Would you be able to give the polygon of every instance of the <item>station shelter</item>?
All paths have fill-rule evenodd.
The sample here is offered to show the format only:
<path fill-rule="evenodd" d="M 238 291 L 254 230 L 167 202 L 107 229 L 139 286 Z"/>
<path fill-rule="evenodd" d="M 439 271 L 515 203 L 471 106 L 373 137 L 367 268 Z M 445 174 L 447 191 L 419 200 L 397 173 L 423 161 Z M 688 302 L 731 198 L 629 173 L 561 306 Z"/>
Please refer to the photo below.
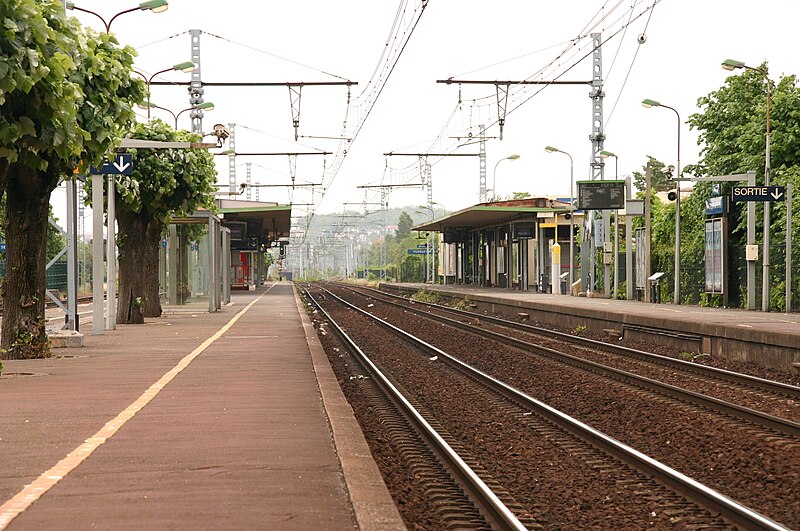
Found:
<path fill-rule="evenodd" d="M 222 304 L 229 302 L 230 294 L 224 273 L 230 246 L 229 231 L 221 225 L 219 217 L 213 211 L 201 210 L 190 215 L 171 218 L 166 238 L 162 240 L 159 258 L 160 302 L 164 312 L 187 311 L 204 311 L 213 312 L 219 310 Z"/>
<path fill-rule="evenodd" d="M 280 258 L 284 255 L 289 236 L 291 220 L 291 205 L 283 205 L 271 202 L 225 199 L 216 199 L 218 211 L 222 218 L 222 226 L 230 230 L 229 283 L 232 290 L 250 290 L 264 283 L 267 277 L 267 265 L 264 256 L 268 249 L 278 247 Z"/>
<path fill-rule="evenodd" d="M 482 203 L 416 226 L 412 229 L 422 232 L 433 231 L 440 234 L 439 256 L 441 281 L 527 291 L 556 292 L 565 287 L 570 267 L 570 245 L 574 245 L 572 256 L 576 262 L 581 252 L 574 241 L 584 214 L 579 211 L 571 212 L 569 201 L 542 197 L 522 199 Z M 574 278 L 580 278 L 579 270 L 573 262 Z"/>
<path fill-rule="evenodd" d="M 216 211 L 202 209 L 190 215 L 171 219 L 166 236 L 161 243 L 159 271 L 161 306 L 165 312 L 184 311 L 216 311 L 229 302 L 231 289 L 254 289 L 266 280 L 266 266 L 263 254 L 271 247 L 283 246 L 288 238 L 292 206 L 263 202 L 218 200 Z"/>

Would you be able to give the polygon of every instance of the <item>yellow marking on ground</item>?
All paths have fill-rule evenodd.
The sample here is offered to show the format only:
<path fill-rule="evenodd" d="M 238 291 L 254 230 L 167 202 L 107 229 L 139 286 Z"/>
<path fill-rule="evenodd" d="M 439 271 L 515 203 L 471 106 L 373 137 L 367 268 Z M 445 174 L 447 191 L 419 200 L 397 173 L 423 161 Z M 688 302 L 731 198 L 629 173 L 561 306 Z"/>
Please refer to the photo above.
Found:
<path fill-rule="evenodd" d="M 101 445 L 114 435 L 121 427 L 152 400 L 170 382 L 198 356 L 226 332 L 257 302 L 273 288 L 275 283 L 261 295 L 246 306 L 218 331 L 189 354 L 184 357 L 169 371 L 153 384 L 136 400 L 114 418 L 105 424 L 100 430 L 51 468 L 45 472 L 0 507 L 0 530 L 5 529 L 11 521 L 23 512 L 51 488 L 83 462 L 87 458 Z"/>

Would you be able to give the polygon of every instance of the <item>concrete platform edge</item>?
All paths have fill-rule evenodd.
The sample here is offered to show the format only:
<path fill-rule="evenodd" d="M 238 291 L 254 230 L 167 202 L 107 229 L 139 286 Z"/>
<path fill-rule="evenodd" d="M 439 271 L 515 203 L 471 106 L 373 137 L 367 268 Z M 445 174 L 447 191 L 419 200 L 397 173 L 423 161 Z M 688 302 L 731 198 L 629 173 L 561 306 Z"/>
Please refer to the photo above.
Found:
<path fill-rule="evenodd" d="M 294 293 L 296 303 L 310 352 L 320 391 L 333 436 L 335 450 L 339 459 L 346 487 L 349 493 L 359 529 L 363 531 L 397 529 L 407 529 L 384 482 L 361 430 L 332 370 L 320 341 L 296 289 Z"/>

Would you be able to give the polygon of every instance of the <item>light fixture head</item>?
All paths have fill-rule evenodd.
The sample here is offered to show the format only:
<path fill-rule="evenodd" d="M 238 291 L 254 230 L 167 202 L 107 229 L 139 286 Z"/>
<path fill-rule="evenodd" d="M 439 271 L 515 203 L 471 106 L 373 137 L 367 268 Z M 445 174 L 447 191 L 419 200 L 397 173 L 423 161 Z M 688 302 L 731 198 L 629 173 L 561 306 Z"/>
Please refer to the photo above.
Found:
<path fill-rule="evenodd" d="M 197 65 L 190 61 L 186 61 L 188 62 L 184 62 L 177 64 L 173 65 L 172 69 L 176 71 L 180 70 L 187 73 L 191 72 L 195 70 Z"/>
<path fill-rule="evenodd" d="M 213 102 L 204 102 L 194 107 L 194 109 L 209 111 L 213 111 L 215 107 Z"/>
<path fill-rule="evenodd" d="M 141 10 L 149 10 L 155 13 L 160 13 L 166 11 L 168 8 L 168 0 L 148 0 L 140 3 L 138 8 Z"/>
<path fill-rule="evenodd" d="M 650 99 L 644 99 L 642 102 L 643 107 L 648 108 L 661 106 L 660 102 Z"/>
<path fill-rule="evenodd" d="M 513 154 L 507 157 L 506 158 L 510 160 L 517 160 L 521 158 L 522 157 L 518 154 Z"/>
<path fill-rule="evenodd" d="M 546 146 L 545 149 L 546 152 L 550 153 L 559 152 L 560 150 L 552 146 Z"/>
<path fill-rule="evenodd" d="M 725 59 L 721 64 L 722 68 L 728 71 L 732 71 L 736 69 L 745 68 L 745 62 L 738 61 L 731 59 Z"/>
<path fill-rule="evenodd" d="M 71 10 L 75 9 L 75 5 L 74 2 L 70 1 L 66 1 L 65 4 L 66 9 Z"/>
<path fill-rule="evenodd" d="M 598 153 L 598 156 L 602 158 L 614 157 L 614 158 L 618 157 L 612 152 L 603 150 Z"/>

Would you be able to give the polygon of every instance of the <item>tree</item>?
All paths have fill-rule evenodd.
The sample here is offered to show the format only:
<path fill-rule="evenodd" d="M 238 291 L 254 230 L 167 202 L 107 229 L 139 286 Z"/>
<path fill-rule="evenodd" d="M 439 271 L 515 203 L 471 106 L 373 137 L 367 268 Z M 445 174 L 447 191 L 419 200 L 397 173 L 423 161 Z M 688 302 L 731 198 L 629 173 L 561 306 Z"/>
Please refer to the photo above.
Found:
<path fill-rule="evenodd" d="M 701 158 L 698 165 L 686 169 L 701 176 L 739 174 L 755 170 L 758 182 L 763 182 L 766 151 L 766 95 L 765 76 L 760 72 L 747 69 L 736 75 L 728 77 L 724 86 L 697 101 L 701 111 L 688 117 L 690 126 L 700 132 Z M 800 161 L 797 157 L 797 140 L 800 136 L 800 93 L 795 75 L 781 76 L 777 83 L 767 80 L 771 85 L 771 152 L 772 184 L 784 185 L 792 181 L 796 188 L 800 183 Z M 746 240 L 746 209 L 743 203 L 733 203 L 730 214 L 730 245 L 737 253 L 731 253 L 730 286 L 745 285 L 746 266 L 741 258 Z M 770 233 L 785 237 L 785 208 L 776 205 L 771 221 Z M 770 307 L 785 309 L 784 282 L 771 282 Z M 785 264 L 784 245 L 779 239 L 770 250 L 771 263 L 779 270 Z M 698 198 L 710 196 L 711 184 L 702 184 L 695 187 Z M 724 183 L 719 193 L 729 196 L 732 185 L 741 183 Z M 800 259 L 795 256 L 791 266 L 796 276 Z M 699 219 L 695 231 L 701 231 L 703 219 Z M 739 294 L 731 293 L 737 303 Z M 759 67 L 766 73 L 766 63 Z M 762 227 L 757 227 L 757 233 L 762 235 Z M 794 226 L 797 231 L 797 217 Z M 703 241 L 698 237 L 698 245 Z"/>
<path fill-rule="evenodd" d="M 118 179 L 116 183 L 118 198 L 116 210 L 119 227 L 119 280 L 120 284 L 117 323 L 142 323 L 144 317 L 158 317 L 161 313 L 159 298 L 158 259 L 161 237 L 165 232 L 171 217 L 189 214 L 202 207 L 213 208 L 212 193 L 216 175 L 212 155 L 206 149 L 132 149 L 134 169 L 130 179 Z M 175 130 L 158 118 L 146 124 L 136 124 L 131 133 L 132 138 L 162 141 L 200 141 L 199 135 Z"/>
<path fill-rule="evenodd" d="M 398 240 L 406 239 L 410 234 L 415 221 L 404 211 L 400 213 L 396 234 Z"/>
<path fill-rule="evenodd" d="M 2 346 L 5 357 L 12 359 L 47 356 L 49 352 L 44 323 L 45 256 L 50 194 L 63 176 L 71 176 L 81 162 L 98 163 L 111 148 L 123 129 L 135 119 L 131 104 L 143 100 L 145 84 L 130 77 L 134 51 L 130 47 L 121 48 L 113 36 L 82 29 L 76 19 L 67 17 L 61 2 L 37 0 L 0 0 L 0 16 L 3 20 L 0 42 L 0 195 L 6 195 L 7 268 L 3 294 Z"/>

